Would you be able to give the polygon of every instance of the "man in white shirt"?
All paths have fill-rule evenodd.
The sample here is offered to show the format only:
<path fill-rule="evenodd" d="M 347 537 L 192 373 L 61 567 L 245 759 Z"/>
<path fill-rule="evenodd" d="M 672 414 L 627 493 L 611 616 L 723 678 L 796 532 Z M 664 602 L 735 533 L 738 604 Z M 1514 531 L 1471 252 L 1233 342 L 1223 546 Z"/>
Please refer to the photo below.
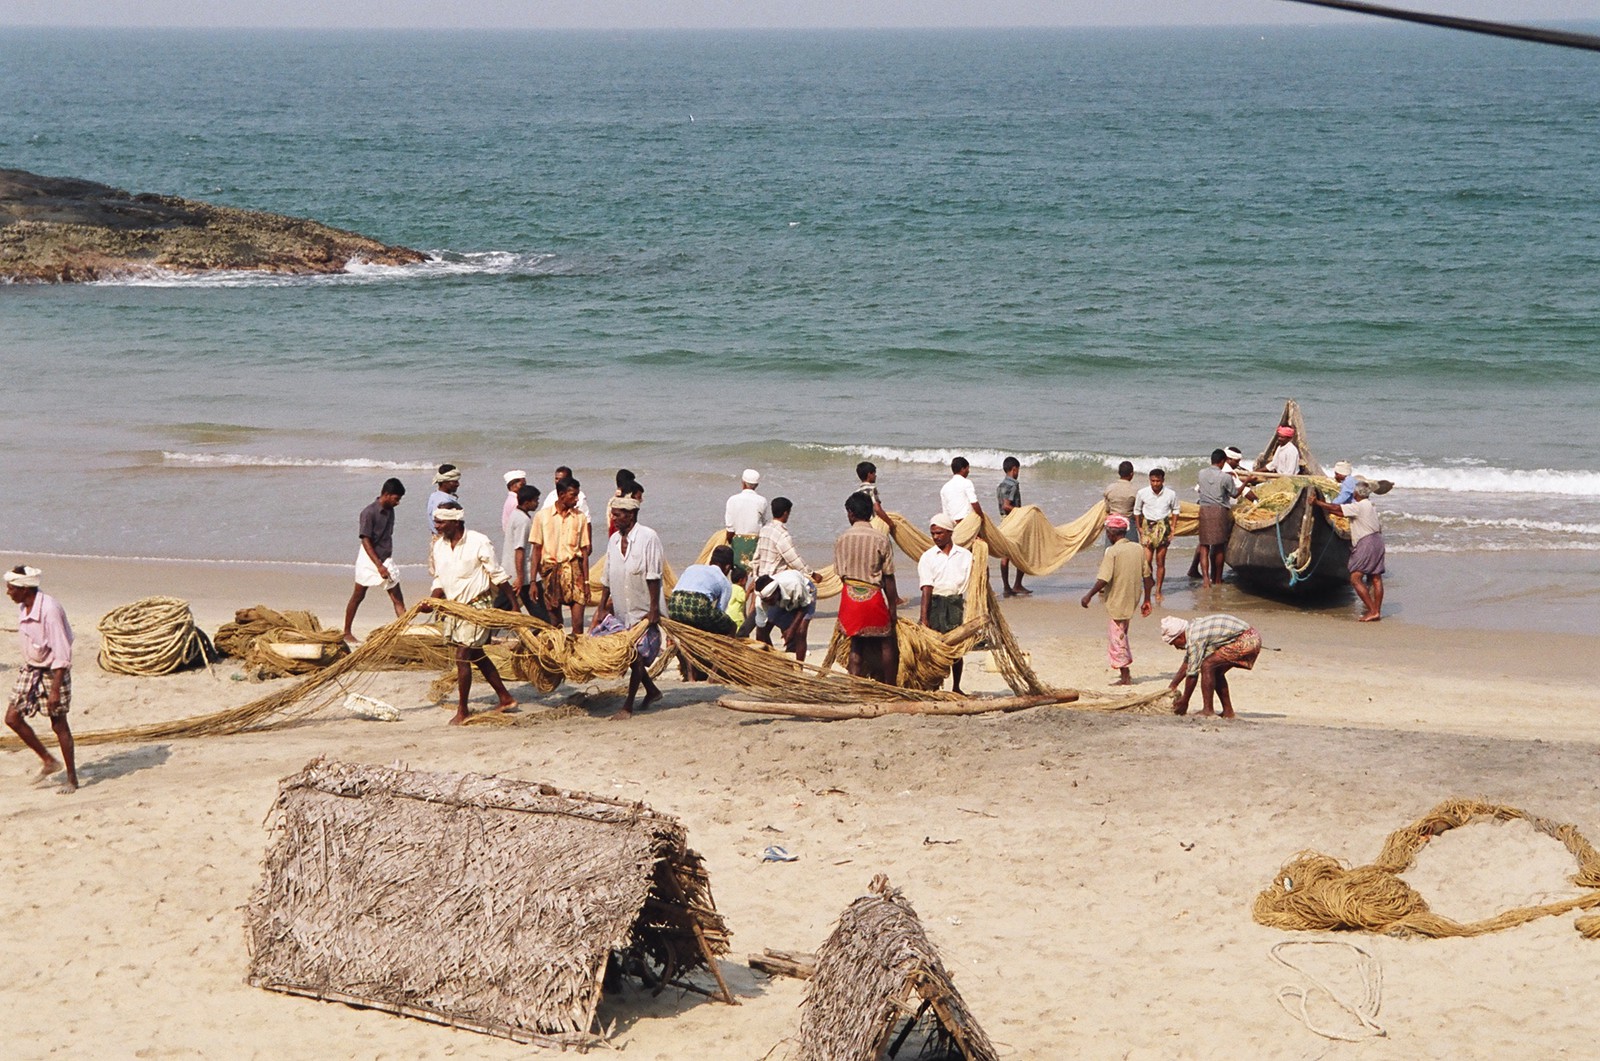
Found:
<path fill-rule="evenodd" d="M 748 570 L 751 578 L 758 580 L 764 575 L 775 576 L 784 571 L 795 571 L 819 583 L 821 577 L 812 570 L 795 548 L 787 523 L 794 506 L 787 497 L 779 497 L 772 500 L 770 507 L 771 519 L 760 531 Z M 745 622 L 736 635 L 746 637 L 763 617 L 759 613 L 761 609 L 759 596 L 757 606 L 747 609 Z"/>
<path fill-rule="evenodd" d="M 816 607 L 816 584 L 812 579 L 798 571 L 790 569 L 758 578 L 753 585 L 756 598 L 760 603 L 761 624 L 757 630 L 757 639 L 770 645 L 772 630 L 778 629 L 784 638 L 784 646 L 800 663 L 806 659 L 808 627 Z M 753 614 L 757 609 L 752 605 L 748 610 Z"/>
<path fill-rule="evenodd" d="M 1294 441 L 1295 429 L 1288 425 L 1281 425 L 1276 432 L 1279 442 L 1277 448 L 1269 460 L 1266 470 L 1282 475 L 1296 475 L 1300 473 L 1300 453 Z"/>
<path fill-rule="evenodd" d="M 1181 505 L 1174 490 L 1165 489 L 1165 469 L 1155 468 L 1149 474 L 1149 486 L 1140 489 L 1135 498 L 1135 512 L 1138 522 L 1140 543 L 1144 549 L 1146 563 L 1154 572 L 1155 583 L 1154 601 L 1162 602 L 1166 558 L 1172 535 L 1173 521 Z"/>
<path fill-rule="evenodd" d="M 431 596 L 419 605 L 420 612 L 433 611 L 430 600 L 441 599 L 479 609 L 493 608 L 494 587 L 509 582 L 509 577 L 496 561 L 494 546 L 484 534 L 464 528 L 464 512 L 458 502 L 449 501 L 434 510 L 435 536 L 430 544 L 429 569 L 434 581 Z M 455 650 L 459 699 L 457 713 L 450 721 L 451 726 L 463 724 L 468 718 L 467 703 L 472 681 L 472 665 L 476 665 L 500 699 L 497 710 L 504 711 L 515 705 L 494 664 L 482 650 L 490 635 L 490 628 L 462 619 L 445 616 L 441 624 L 445 639 Z"/>
<path fill-rule="evenodd" d="M 918 560 L 918 574 L 921 591 L 920 624 L 942 634 L 958 628 L 964 620 L 964 601 L 974 559 L 970 551 L 953 543 L 954 523 L 946 513 L 941 512 L 930 519 L 930 534 L 934 543 Z M 958 658 L 952 666 L 952 691 L 959 693 L 964 661 Z"/>
<path fill-rule="evenodd" d="M 660 654 L 662 643 L 659 627 L 664 558 L 661 540 L 653 529 L 638 523 L 639 502 L 629 497 L 614 499 L 609 506 L 617 528 L 609 537 L 603 589 L 591 634 L 595 633 L 611 615 L 624 631 L 645 621 L 649 628 L 636 646 L 635 657 L 630 667 L 629 688 L 625 705 L 611 717 L 626 720 L 633 715 L 635 699 L 641 684 L 646 691 L 638 709 L 643 710 L 661 697 L 661 692 L 648 674 L 648 667 Z"/>
<path fill-rule="evenodd" d="M 749 568 L 757 545 L 757 539 L 762 529 L 773 518 L 768 500 L 755 491 L 761 480 L 758 470 L 746 468 L 741 475 L 741 490 L 729 498 L 725 506 L 725 529 L 730 537 L 729 544 L 733 548 L 735 564 Z"/>
<path fill-rule="evenodd" d="M 586 518 L 590 518 L 590 511 L 586 498 L 586 494 L 580 488 L 574 508 Z M 554 509 L 559 492 L 559 486 L 547 494 L 539 511 Z M 572 469 L 566 466 L 560 466 L 555 469 L 554 484 L 560 484 L 563 480 L 573 477 Z"/>
<path fill-rule="evenodd" d="M 952 476 L 941 489 L 940 494 L 942 510 L 956 525 L 973 512 L 982 513 L 975 489 L 969 478 L 970 465 L 966 457 L 958 456 L 951 461 Z"/>

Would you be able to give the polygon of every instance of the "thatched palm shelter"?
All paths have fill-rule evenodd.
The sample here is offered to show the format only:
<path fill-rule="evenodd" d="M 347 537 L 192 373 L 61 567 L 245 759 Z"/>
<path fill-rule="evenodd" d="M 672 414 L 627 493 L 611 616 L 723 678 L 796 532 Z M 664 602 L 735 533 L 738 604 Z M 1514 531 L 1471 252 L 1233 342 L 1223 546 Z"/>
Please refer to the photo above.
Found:
<path fill-rule="evenodd" d="M 923 1026 L 942 1057 L 959 1057 L 969 1061 L 995 1061 L 998 1055 L 955 988 L 910 902 L 880 874 L 871 881 L 870 893 L 854 901 L 841 916 L 836 929 L 818 952 L 815 970 L 803 1008 L 795 1061 L 875 1061 L 894 1056 L 912 1032 Z"/>
<path fill-rule="evenodd" d="M 645 806 L 516 780 L 478 775 L 417 772 L 317 759 L 281 784 L 263 882 L 249 902 L 247 916 L 251 960 L 248 981 L 255 986 L 370 1007 L 524 1041 L 584 1047 L 600 1042 L 595 1017 L 609 961 L 654 983 L 693 987 L 683 977 L 704 966 L 719 990 L 694 989 L 732 1003 L 714 959 L 727 951 L 729 930 L 715 909 L 705 868 L 679 821 Z"/>

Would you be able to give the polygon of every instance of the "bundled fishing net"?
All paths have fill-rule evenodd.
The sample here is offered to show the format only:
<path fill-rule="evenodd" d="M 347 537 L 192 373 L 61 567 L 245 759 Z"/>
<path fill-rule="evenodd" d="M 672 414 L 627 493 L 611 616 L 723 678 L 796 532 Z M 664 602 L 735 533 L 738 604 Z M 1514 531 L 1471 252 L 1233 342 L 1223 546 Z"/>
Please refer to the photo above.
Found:
<path fill-rule="evenodd" d="M 328 665 L 350 652 L 339 631 L 324 629 L 315 615 L 307 611 L 278 611 L 258 605 L 235 612 L 235 620 L 218 628 L 215 640 L 218 649 L 225 655 L 240 658 L 259 678 L 305 675 Z"/>

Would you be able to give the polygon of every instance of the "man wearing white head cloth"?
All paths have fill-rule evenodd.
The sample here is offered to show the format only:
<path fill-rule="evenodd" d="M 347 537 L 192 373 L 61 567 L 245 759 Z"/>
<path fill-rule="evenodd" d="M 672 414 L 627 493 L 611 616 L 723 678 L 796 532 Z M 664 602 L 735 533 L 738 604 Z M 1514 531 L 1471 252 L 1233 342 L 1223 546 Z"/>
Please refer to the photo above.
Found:
<path fill-rule="evenodd" d="M 63 769 L 63 762 L 50 755 L 25 718 L 43 712 L 48 716 L 65 764 L 66 780 L 61 791 L 72 792 L 78 790 L 74 744 L 67 718 L 71 701 L 71 674 L 73 634 L 63 608 L 56 599 L 40 590 L 41 573 L 38 568 L 19 566 L 4 574 L 7 596 L 19 606 L 18 631 L 22 659 L 5 716 L 6 723 L 43 762 L 38 779 L 47 778 Z"/>
<path fill-rule="evenodd" d="M 964 620 L 964 602 L 974 558 L 968 549 L 954 544 L 953 533 L 957 523 L 942 511 L 930 518 L 930 533 L 933 543 L 918 560 L 918 576 L 921 593 L 920 624 L 941 634 L 958 628 Z M 952 691 L 961 693 L 960 683 L 963 672 L 963 660 L 957 659 L 952 666 Z"/>
<path fill-rule="evenodd" d="M 484 534 L 464 528 L 464 511 L 458 503 L 448 501 L 433 511 L 436 534 L 430 546 L 429 569 L 434 581 L 431 596 L 419 605 L 419 611 L 432 612 L 431 599 L 442 599 L 480 609 L 491 609 L 495 598 L 494 587 L 506 585 L 511 580 L 497 562 L 494 546 Z M 489 627 L 458 618 L 444 617 L 442 624 L 443 637 L 454 647 L 458 684 L 458 711 L 449 724 L 458 726 L 468 719 L 467 703 L 472 681 L 472 665 L 476 665 L 499 698 L 497 710 L 504 711 L 516 704 L 493 664 L 482 649 L 490 637 Z"/>
<path fill-rule="evenodd" d="M 1200 685 L 1203 699 L 1202 715 L 1214 715 L 1213 696 L 1221 701 L 1223 719 L 1235 718 L 1226 673 L 1231 668 L 1253 669 L 1262 647 L 1260 633 L 1247 622 L 1232 615 L 1214 614 L 1187 621 L 1168 615 L 1161 620 L 1161 635 L 1164 642 L 1185 653 L 1185 658 L 1168 687 L 1176 690 L 1181 682 L 1185 686 L 1175 706 L 1176 714 L 1186 714 L 1197 680 Z"/>
<path fill-rule="evenodd" d="M 460 485 L 460 471 L 454 464 L 446 463 L 438 466 L 438 471 L 433 478 L 434 488 L 427 501 L 424 512 L 428 521 L 430 540 L 435 532 L 433 514 L 436 509 L 446 502 L 459 503 L 458 492 Z"/>

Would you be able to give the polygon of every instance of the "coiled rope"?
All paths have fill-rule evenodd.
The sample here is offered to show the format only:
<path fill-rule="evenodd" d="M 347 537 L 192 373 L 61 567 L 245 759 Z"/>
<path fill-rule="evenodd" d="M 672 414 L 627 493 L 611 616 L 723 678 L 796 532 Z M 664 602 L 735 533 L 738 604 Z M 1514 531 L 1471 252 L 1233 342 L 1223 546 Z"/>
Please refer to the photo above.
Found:
<path fill-rule="evenodd" d="M 188 602 L 172 597 L 150 597 L 116 608 L 103 617 L 96 626 L 103 640 L 98 657 L 99 666 L 108 672 L 138 676 L 165 675 L 192 664 L 209 663 L 212 647 L 205 634 L 196 627 Z"/>
<path fill-rule="evenodd" d="M 1375 863 L 1352 868 L 1329 856 L 1305 850 L 1281 867 L 1271 887 L 1259 894 L 1253 907 L 1253 919 L 1264 926 L 1292 930 L 1329 930 L 1354 929 L 1400 936 L 1418 935 L 1432 938 L 1477 936 L 1574 910 L 1600 907 L 1600 854 L 1574 826 L 1536 816 L 1520 809 L 1473 800 L 1454 799 L 1443 802 L 1421 818 L 1390 835 Z M 1413 865 L 1417 854 L 1434 836 L 1480 819 L 1526 820 L 1538 831 L 1561 842 L 1577 861 L 1578 869 L 1571 882 L 1588 890 L 1578 896 L 1542 905 L 1513 908 L 1488 919 L 1462 923 L 1433 912 L 1423 897 L 1398 876 Z M 1580 917 L 1574 927 L 1586 938 L 1600 938 L 1600 916 Z"/>

